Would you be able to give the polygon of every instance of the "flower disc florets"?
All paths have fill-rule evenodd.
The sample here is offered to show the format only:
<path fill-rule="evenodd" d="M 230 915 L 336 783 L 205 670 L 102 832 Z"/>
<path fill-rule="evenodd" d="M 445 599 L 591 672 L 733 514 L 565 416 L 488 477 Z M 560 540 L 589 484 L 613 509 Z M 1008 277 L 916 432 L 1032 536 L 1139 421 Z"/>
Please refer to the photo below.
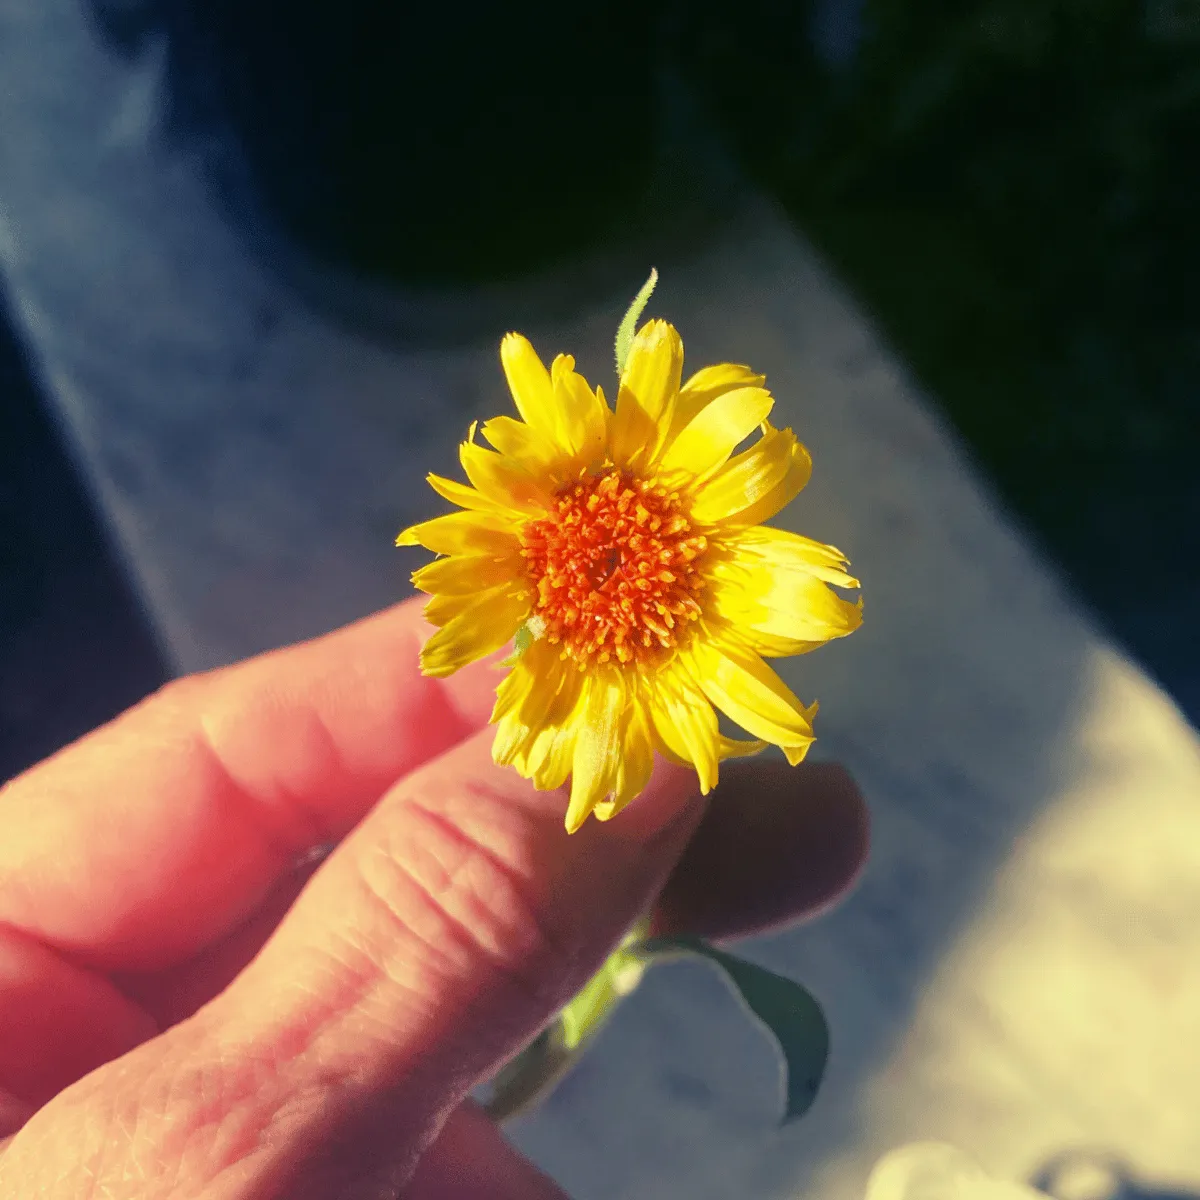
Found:
<path fill-rule="evenodd" d="M 559 491 L 551 515 L 527 524 L 521 534 L 521 551 L 537 589 L 534 613 L 544 621 L 545 637 L 582 666 L 613 661 L 650 666 L 665 661 L 701 610 L 698 597 L 704 586 L 701 563 L 708 539 L 693 529 L 676 494 L 611 467 L 597 474 L 587 474 Z"/>

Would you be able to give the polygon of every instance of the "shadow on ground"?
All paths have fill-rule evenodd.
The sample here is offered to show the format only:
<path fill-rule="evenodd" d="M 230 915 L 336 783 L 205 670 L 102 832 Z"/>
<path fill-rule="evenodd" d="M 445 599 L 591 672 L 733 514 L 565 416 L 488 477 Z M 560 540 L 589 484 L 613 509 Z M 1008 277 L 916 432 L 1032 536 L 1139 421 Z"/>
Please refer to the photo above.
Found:
<path fill-rule="evenodd" d="M 111 548 L 29 378 L 23 356 L 8 327 L 0 297 L 0 783 L 132 705 L 166 680 L 166 671 L 129 587 L 113 560 Z"/>

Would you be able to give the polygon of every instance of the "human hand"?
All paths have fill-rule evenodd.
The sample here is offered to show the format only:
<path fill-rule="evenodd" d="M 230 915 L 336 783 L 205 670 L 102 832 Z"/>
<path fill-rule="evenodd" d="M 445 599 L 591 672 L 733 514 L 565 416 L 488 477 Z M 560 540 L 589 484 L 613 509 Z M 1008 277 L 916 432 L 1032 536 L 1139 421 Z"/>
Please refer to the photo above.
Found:
<path fill-rule="evenodd" d="M 632 921 L 653 905 L 656 930 L 723 938 L 762 930 L 823 909 L 851 884 L 866 853 L 866 812 L 851 779 L 837 766 L 751 763 L 728 769 L 718 791 L 702 801 L 692 772 L 659 762 L 647 791 L 614 821 L 564 833 L 562 793 L 542 792 L 491 761 L 489 716 L 498 674 L 485 662 L 444 681 L 420 676 L 416 651 L 429 630 L 411 601 L 326 636 L 174 684 L 0 789 L 0 1139 L 0 1199 L 321 1197 L 558 1197 L 562 1193 L 519 1154 L 466 1096 L 527 1042 L 587 980 Z M 313 847 L 338 845 L 320 862 Z"/>

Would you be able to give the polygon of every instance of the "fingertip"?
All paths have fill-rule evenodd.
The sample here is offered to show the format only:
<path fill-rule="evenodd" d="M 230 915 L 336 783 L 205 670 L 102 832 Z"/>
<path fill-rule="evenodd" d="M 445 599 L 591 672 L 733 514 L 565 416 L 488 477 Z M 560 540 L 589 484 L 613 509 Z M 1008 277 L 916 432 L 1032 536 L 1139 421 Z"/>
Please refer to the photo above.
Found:
<path fill-rule="evenodd" d="M 748 936 L 819 915 L 844 897 L 861 875 L 870 847 L 870 817 L 863 795 L 849 771 L 838 763 L 806 763 L 794 768 L 773 761 L 732 765 L 711 799 L 704 817 L 663 890 L 653 918 L 656 933 L 687 933 L 712 939 Z"/>

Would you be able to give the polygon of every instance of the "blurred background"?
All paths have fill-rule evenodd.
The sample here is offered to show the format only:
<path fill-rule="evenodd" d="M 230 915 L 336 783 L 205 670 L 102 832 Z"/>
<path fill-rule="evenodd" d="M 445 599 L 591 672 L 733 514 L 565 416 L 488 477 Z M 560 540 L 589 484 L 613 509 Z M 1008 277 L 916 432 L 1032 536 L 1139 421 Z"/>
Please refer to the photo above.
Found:
<path fill-rule="evenodd" d="M 445 15 L 350 0 L 335 7 L 309 0 L 79 0 L 111 54 L 165 53 L 169 88 L 155 100 L 171 137 L 238 145 L 236 169 L 217 170 L 236 221 L 248 179 L 257 223 L 276 223 L 290 242 L 335 268 L 403 282 L 517 276 L 606 235 L 649 166 L 654 68 L 670 58 L 721 130 L 742 168 L 782 206 L 869 311 L 1028 533 L 1063 571 L 1079 597 L 1193 717 L 1200 713 L 1200 644 L 1191 624 L 1200 608 L 1200 473 L 1196 466 L 1200 377 L 1200 7 L 1192 0 L 747 0 L 670 5 L 609 0 L 551 20 L 514 18 L 506 5 L 476 3 Z M 166 672 L 106 532 L 61 443 L 20 344 L 6 322 L 0 330 L 0 776 L 9 776 L 139 698 Z M 393 47 L 417 41 L 427 49 L 395 70 Z M 547 189 L 545 149 L 569 144 Z M 7 113 L 8 133 L 18 136 L 20 112 Z M 405 156 L 394 153 L 397 125 L 404 129 Z"/>

